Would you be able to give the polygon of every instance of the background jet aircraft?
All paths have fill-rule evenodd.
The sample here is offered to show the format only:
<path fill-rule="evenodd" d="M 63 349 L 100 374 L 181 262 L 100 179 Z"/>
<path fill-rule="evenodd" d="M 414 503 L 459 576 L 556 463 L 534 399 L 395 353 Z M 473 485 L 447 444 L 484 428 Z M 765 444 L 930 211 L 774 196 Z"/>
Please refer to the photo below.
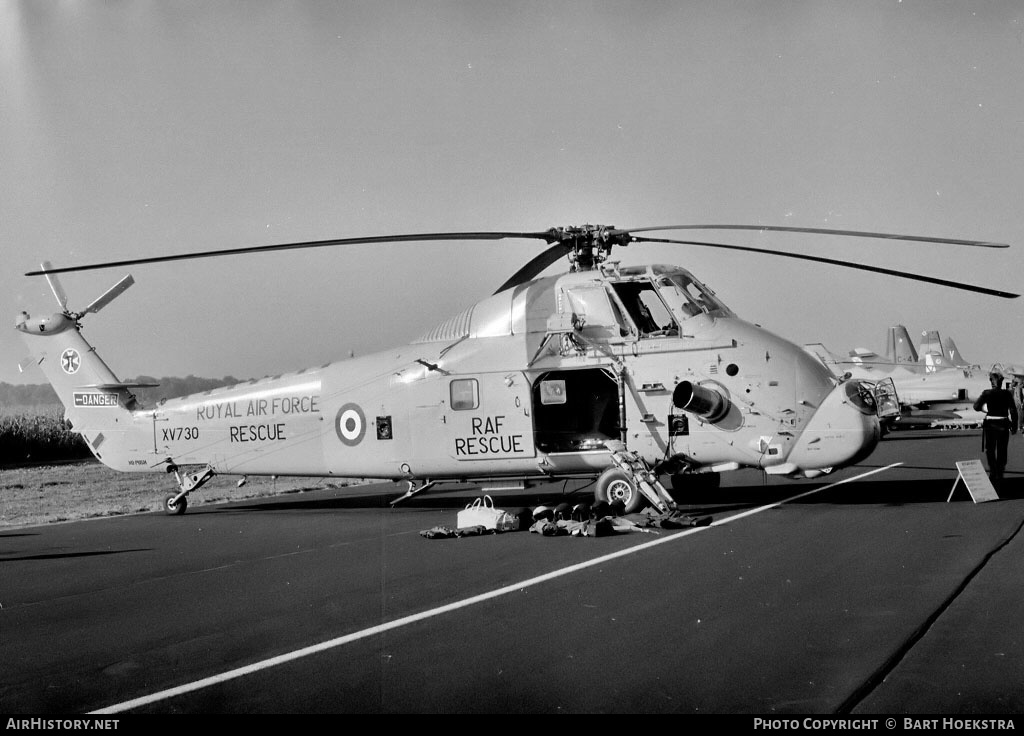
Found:
<path fill-rule="evenodd" d="M 971 368 L 975 373 L 982 370 L 981 366 L 976 364 L 972 365 L 965 360 L 960 353 L 952 338 L 942 338 L 938 331 L 923 331 L 920 346 L 920 362 L 924 364 L 928 372 L 952 367 Z"/>
<path fill-rule="evenodd" d="M 805 349 L 818 357 L 836 376 L 877 382 L 886 378 L 892 378 L 903 414 L 890 422 L 889 428 L 908 427 L 948 427 L 979 426 L 984 414 L 973 409 L 973 403 L 989 385 L 988 376 L 989 369 L 965 361 L 952 339 L 941 338 L 938 331 L 923 331 L 919 351 L 915 350 L 905 326 L 896 325 L 889 328 L 884 356 L 863 348 L 855 348 L 845 357 L 834 354 L 820 343 L 805 345 Z M 1008 379 L 1022 372 L 1014 366 L 996 364 Z"/>

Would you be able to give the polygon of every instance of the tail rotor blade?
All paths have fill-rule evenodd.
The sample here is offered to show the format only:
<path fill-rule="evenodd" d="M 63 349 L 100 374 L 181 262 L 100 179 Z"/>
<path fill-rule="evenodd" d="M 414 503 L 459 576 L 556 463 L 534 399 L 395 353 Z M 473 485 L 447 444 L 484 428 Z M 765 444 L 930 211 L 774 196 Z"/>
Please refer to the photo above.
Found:
<path fill-rule="evenodd" d="M 93 313 L 97 312 L 112 301 L 127 289 L 135 282 L 133 278 L 129 273 L 116 284 L 86 307 L 81 314 Z"/>
<path fill-rule="evenodd" d="M 66 293 L 62 287 L 56 275 L 49 273 L 52 269 L 52 264 L 48 261 L 43 261 L 40 265 L 41 270 L 44 274 L 49 285 L 55 297 L 63 312 L 67 312 L 67 303 L 68 299 Z"/>

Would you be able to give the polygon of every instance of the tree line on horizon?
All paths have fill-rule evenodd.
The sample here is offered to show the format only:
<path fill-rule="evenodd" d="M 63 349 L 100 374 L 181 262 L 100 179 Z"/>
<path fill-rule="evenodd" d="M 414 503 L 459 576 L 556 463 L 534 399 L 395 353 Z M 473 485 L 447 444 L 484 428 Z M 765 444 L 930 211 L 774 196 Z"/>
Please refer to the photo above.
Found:
<path fill-rule="evenodd" d="M 226 376 L 220 379 L 199 377 L 192 375 L 184 377 L 169 377 L 157 378 L 140 374 L 137 378 L 125 379 L 126 383 L 159 384 L 155 387 L 132 389 L 137 398 L 145 407 L 154 406 L 162 399 L 169 399 L 245 382 L 251 379 L 239 379 L 232 376 Z M 12 408 L 59 406 L 60 402 L 55 392 L 50 384 L 27 384 L 19 385 L 0 382 L 0 408 Z"/>

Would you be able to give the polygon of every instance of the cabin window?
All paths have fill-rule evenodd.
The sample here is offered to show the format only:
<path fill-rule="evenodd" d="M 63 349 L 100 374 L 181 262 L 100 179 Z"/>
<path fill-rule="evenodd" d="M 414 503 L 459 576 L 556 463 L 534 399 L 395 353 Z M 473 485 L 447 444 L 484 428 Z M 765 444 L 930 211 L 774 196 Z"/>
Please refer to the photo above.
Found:
<path fill-rule="evenodd" d="M 540 393 L 541 403 L 545 405 L 566 403 L 566 384 L 565 380 L 545 380 L 540 382 Z"/>
<path fill-rule="evenodd" d="M 476 379 L 456 379 L 451 382 L 450 387 L 450 405 L 453 410 L 473 410 L 479 408 L 479 394 L 478 383 Z"/>
<path fill-rule="evenodd" d="M 566 291 L 570 310 L 582 321 L 581 334 L 596 339 L 618 339 L 627 333 L 618 309 L 603 286 L 576 286 Z"/>

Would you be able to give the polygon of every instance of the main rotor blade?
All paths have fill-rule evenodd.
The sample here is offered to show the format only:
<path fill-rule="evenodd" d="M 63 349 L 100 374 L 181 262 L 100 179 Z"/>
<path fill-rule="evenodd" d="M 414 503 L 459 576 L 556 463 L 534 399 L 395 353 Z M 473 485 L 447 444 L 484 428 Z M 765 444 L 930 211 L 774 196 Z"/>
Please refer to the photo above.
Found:
<path fill-rule="evenodd" d="M 685 225 L 650 227 L 627 229 L 616 229 L 616 232 L 629 233 L 684 229 L 713 230 L 732 230 L 788 232 L 846 236 L 870 238 L 939 243 L 991 248 L 1009 248 L 1008 244 L 994 242 L 883 233 L 849 230 L 842 230 L 780 226 L 748 225 L 727 225 L 714 224 L 710 225 Z"/>
<path fill-rule="evenodd" d="M 43 261 L 40 265 L 41 270 L 45 275 L 48 283 L 63 312 L 67 312 L 67 304 L 68 298 L 58 279 L 52 273 L 52 266 L 49 261 Z"/>
<path fill-rule="evenodd" d="M 134 283 L 133 277 L 129 274 L 123 278 L 106 292 L 95 300 L 83 310 L 82 314 L 95 313 L 99 311 L 105 306 L 122 293 Z"/>
<path fill-rule="evenodd" d="M 43 270 L 27 272 L 26 276 L 83 271 L 145 264 L 265 252 L 344 245 L 401 242 L 461 240 L 498 240 L 508 238 L 527 238 L 542 239 L 551 242 L 551 232 L 455 232 L 453 233 L 429 233 L 335 239 L 246 247 L 113 261 L 86 265 L 57 268 L 47 268 Z"/>
<path fill-rule="evenodd" d="M 813 256 L 760 249 L 742 246 L 698 241 L 693 241 L 640 237 L 633 237 L 635 242 L 652 242 L 701 246 L 765 254 L 822 263 L 888 275 L 913 280 L 936 284 L 962 290 L 969 291 L 1010 299 L 1020 297 L 1017 294 L 931 277 L 872 266 Z"/>
<path fill-rule="evenodd" d="M 496 294 L 524 283 L 533 279 L 551 265 L 567 254 L 571 248 L 560 243 L 553 245 L 531 260 L 521 268 L 495 291 Z"/>

